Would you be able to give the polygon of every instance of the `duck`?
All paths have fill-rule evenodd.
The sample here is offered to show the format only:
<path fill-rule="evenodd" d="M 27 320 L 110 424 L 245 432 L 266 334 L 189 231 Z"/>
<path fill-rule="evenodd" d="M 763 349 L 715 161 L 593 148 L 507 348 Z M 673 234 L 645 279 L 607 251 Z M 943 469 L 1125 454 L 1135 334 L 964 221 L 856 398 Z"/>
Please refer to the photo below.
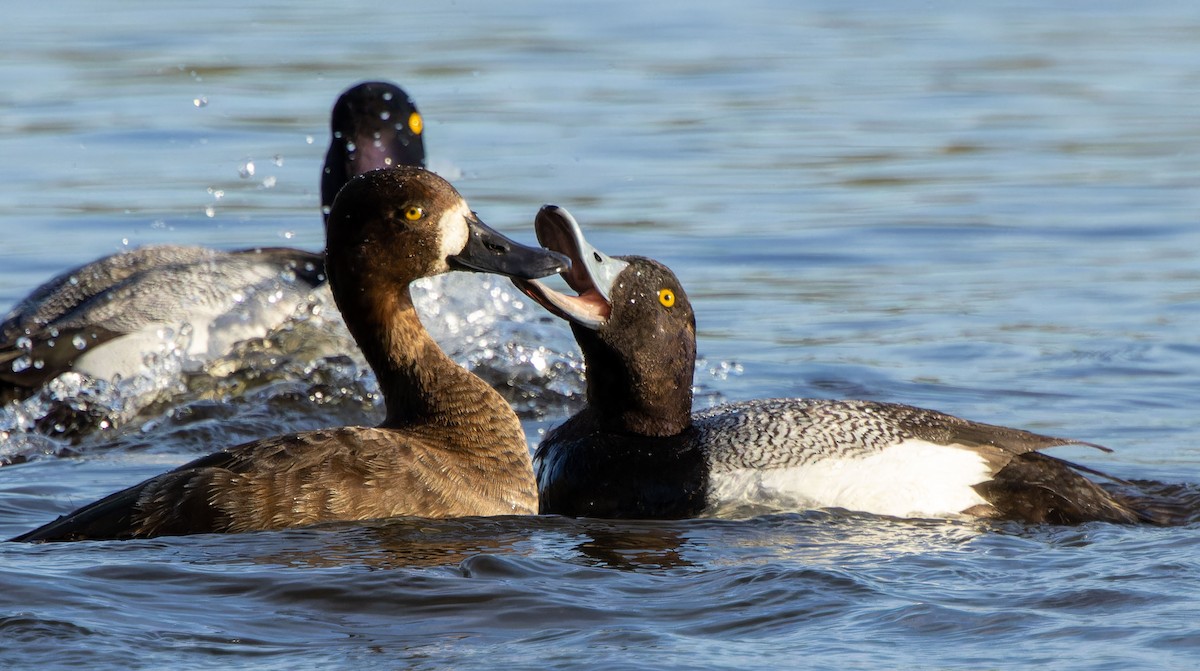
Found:
<path fill-rule="evenodd" d="M 321 253 L 283 247 L 264 247 L 226 251 L 196 246 L 153 245 L 111 255 L 59 274 L 18 302 L 0 323 L 0 404 L 27 399 L 52 380 L 71 370 L 99 380 L 129 379 L 144 370 L 147 355 L 178 345 L 193 367 L 229 352 L 235 343 L 262 337 L 294 316 L 300 306 L 324 301 L 325 276 Z M 425 166 L 423 120 L 413 100 L 399 86 L 387 81 L 364 81 L 341 92 L 331 112 L 331 138 L 320 179 L 324 219 L 338 190 L 355 174 L 396 165 Z"/>
<path fill-rule="evenodd" d="M 422 326 L 408 286 L 416 280 L 452 271 L 474 271 L 527 279 L 558 273 L 570 263 L 562 254 L 517 243 L 484 224 L 454 187 L 437 175 L 417 167 L 400 166 L 368 172 L 350 179 L 332 202 L 324 263 L 335 303 L 378 380 L 387 414 L 375 427 L 343 427 L 301 432 L 255 440 L 208 455 L 115 493 L 12 540 L 23 541 L 109 540 L 203 533 L 230 533 L 276 529 L 330 522 L 405 516 L 430 518 L 534 514 L 537 508 L 537 493 L 528 445 L 519 419 L 497 391 L 448 357 Z"/>
<path fill-rule="evenodd" d="M 1098 485 L 1087 474 L 1123 485 L 1130 484 L 1087 467 L 1041 453 L 1048 448 L 1075 444 L 1109 452 L 1102 445 L 972 421 L 933 410 L 888 402 L 794 398 L 758 399 L 729 403 L 694 413 L 692 384 L 696 352 L 695 312 L 679 280 L 666 265 L 641 256 L 607 256 L 588 243 L 574 217 L 562 207 L 547 204 L 535 217 L 538 242 L 571 258 L 573 264 L 561 275 L 575 295 L 559 292 L 539 280 L 513 279 L 519 289 L 554 315 L 568 322 L 585 361 L 585 407 L 546 434 L 533 457 L 541 513 L 583 517 L 673 519 L 741 510 L 797 511 L 827 507 L 900 518 L 943 518 L 1009 520 L 1026 523 L 1075 524 L 1096 521 L 1119 523 L 1167 523 L 1166 514 Z"/>

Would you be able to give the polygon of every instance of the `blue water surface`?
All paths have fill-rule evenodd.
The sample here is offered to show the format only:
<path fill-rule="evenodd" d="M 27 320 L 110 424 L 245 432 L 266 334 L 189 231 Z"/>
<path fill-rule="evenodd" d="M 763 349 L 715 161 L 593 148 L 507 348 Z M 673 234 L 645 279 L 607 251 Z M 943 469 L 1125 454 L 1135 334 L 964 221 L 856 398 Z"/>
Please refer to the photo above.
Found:
<path fill-rule="evenodd" d="M 1054 452 L 1124 477 L 1200 485 L 1200 7 L 1193 2 L 886 2 L 498 3 L 469 0 L 435 3 L 99 3 L 68 0 L 11 11 L 0 63 L 0 308 L 6 309 L 50 276 L 108 253 L 151 243 L 322 248 L 317 186 L 333 98 L 355 81 L 385 78 L 403 85 L 423 111 L 432 167 L 450 178 L 489 224 L 532 242 L 532 216 L 543 202 L 568 206 L 603 251 L 656 257 L 675 269 L 698 311 L 700 363 L 696 377 L 698 405 L 765 396 L 865 398 L 922 405 L 966 417 L 1107 444 L 1112 455 L 1072 448 Z M 258 534 L 37 546 L 0 543 L 0 668 L 641 668 L 1193 669 L 1200 658 L 1200 529 L 1090 525 L 1068 528 L 886 519 L 837 511 L 662 523 L 547 519 L 395 520 Z M 267 383 L 172 384 L 176 396 L 71 442 L 25 430 L 13 414 L 0 416 L 0 458 L 18 462 L 0 468 L 0 536 L 10 537 L 112 491 L 227 444 L 297 428 L 377 419 L 371 378 L 349 352 L 346 361 Z M 506 294 L 480 306 L 447 294 L 447 311 L 464 315 L 503 307 L 515 314 L 459 354 L 514 391 L 531 444 L 578 405 L 580 365 L 567 329 Z M 537 386 L 503 376 L 531 364 L 544 374 Z"/>

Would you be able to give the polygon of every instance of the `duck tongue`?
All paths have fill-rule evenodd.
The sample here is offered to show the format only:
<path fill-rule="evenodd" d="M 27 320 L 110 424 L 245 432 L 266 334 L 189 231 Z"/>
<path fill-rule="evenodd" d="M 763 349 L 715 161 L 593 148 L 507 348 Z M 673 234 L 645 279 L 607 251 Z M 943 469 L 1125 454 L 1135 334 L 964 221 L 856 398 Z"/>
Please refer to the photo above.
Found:
<path fill-rule="evenodd" d="M 556 291 L 535 280 L 513 280 L 517 287 L 549 311 L 559 317 L 594 330 L 604 325 L 611 313 L 611 295 L 618 275 L 629 265 L 625 262 L 602 253 L 587 242 L 578 223 L 566 209 L 555 205 L 546 205 L 541 208 L 535 219 L 535 231 L 540 244 L 544 247 L 567 255 L 571 260 L 571 267 L 560 274 L 578 296 L 569 296 Z"/>

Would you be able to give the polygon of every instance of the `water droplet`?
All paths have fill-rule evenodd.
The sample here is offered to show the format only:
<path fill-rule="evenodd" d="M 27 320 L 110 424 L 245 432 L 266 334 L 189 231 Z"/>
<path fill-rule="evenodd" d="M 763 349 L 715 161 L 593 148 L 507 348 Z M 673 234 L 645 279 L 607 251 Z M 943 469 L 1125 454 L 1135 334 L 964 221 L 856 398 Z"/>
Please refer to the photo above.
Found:
<path fill-rule="evenodd" d="M 305 139 L 306 143 L 307 144 L 312 145 L 315 141 L 313 136 L 309 135 L 307 135 Z"/>
<path fill-rule="evenodd" d="M 215 208 L 211 206 L 205 207 L 205 215 L 209 218 L 213 218 L 215 215 Z"/>
<path fill-rule="evenodd" d="M 273 156 L 272 162 L 278 167 L 282 167 L 284 163 L 284 160 L 282 156 L 277 154 Z"/>
<path fill-rule="evenodd" d="M 275 176 L 269 176 L 262 180 L 262 187 L 269 189 L 275 186 L 277 181 Z"/>
<path fill-rule="evenodd" d="M 32 359 L 28 356 L 22 356 L 13 360 L 11 367 L 12 371 L 16 373 L 22 372 L 28 369 L 32 364 Z"/>
<path fill-rule="evenodd" d="M 197 108 L 203 108 L 207 106 L 209 101 L 206 96 L 201 96 L 193 99 L 193 105 Z"/>
<path fill-rule="evenodd" d="M 248 160 L 239 167 L 239 176 L 243 178 L 247 178 L 255 174 L 255 166 L 253 161 Z"/>
<path fill-rule="evenodd" d="M 84 350 L 87 346 L 87 342 L 85 338 L 80 334 L 76 334 L 72 339 L 72 343 L 74 347 L 78 350 Z"/>
<path fill-rule="evenodd" d="M 391 115 L 389 110 L 385 110 L 380 113 L 380 118 L 385 121 L 389 119 Z"/>

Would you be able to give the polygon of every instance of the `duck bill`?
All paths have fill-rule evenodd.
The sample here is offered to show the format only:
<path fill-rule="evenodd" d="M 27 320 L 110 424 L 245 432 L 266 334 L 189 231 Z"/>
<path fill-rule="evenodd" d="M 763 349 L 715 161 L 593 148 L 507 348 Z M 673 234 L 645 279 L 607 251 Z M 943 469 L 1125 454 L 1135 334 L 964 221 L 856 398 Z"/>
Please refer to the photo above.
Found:
<path fill-rule="evenodd" d="M 541 208 L 535 219 L 535 230 L 539 241 L 544 247 L 563 253 L 571 260 L 571 266 L 560 274 L 577 296 L 564 294 L 534 280 L 514 280 L 515 285 L 528 296 L 553 314 L 568 321 L 595 331 L 606 324 L 612 312 L 611 295 L 618 276 L 628 266 L 626 262 L 606 255 L 587 242 L 578 223 L 566 209 L 553 205 L 546 205 Z"/>
<path fill-rule="evenodd" d="M 488 226 L 473 215 L 467 218 L 468 240 L 462 251 L 448 258 L 451 269 L 499 274 L 515 279 L 529 280 L 567 271 L 571 262 L 567 256 L 552 250 L 522 245 Z"/>

